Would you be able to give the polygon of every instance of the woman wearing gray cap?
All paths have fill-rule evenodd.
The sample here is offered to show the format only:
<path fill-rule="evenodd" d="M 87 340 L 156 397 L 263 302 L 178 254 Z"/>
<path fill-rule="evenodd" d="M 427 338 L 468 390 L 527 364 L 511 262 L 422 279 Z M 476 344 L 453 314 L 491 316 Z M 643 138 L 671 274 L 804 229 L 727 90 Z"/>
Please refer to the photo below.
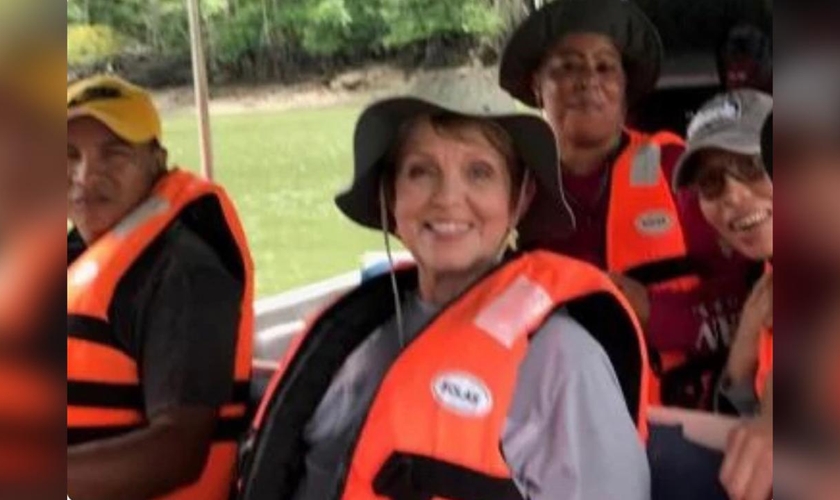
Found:
<path fill-rule="evenodd" d="M 659 77 L 663 48 L 655 26 L 633 2 L 618 0 L 556 0 L 533 14 L 517 29 L 505 49 L 500 66 L 500 85 L 524 104 L 541 109 L 552 128 L 561 153 L 560 169 L 565 191 L 576 222 L 576 231 L 568 238 L 552 218 L 523 222 L 524 233 L 555 250 L 584 260 L 608 271 L 630 300 L 659 359 L 657 363 L 662 380 L 661 390 L 651 391 L 655 402 L 698 408 L 711 408 L 707 366 L 718 362 L 709 356 L 727 336 L 730 324 L 739 312 L 730 305 L 741 301 L 747 290 L 742 271 L 722 253 L 691 196 L 675 196 L 670 189 L 672 167 L 683 150 L 683 140 L 667 132 L 647 135 L 625 127 L 627 111 L 653 89 Z M 521 242 L 526 249 L 536 242 L 527 237 Z"/>
<path fill-rule="evenodd" d="M 646 362 L 640 331 L 629 306 L 604 274 L 585 264 L 545 251 L 509 252 L 510 237 L 533 197 L 551 211 L 537 215 L 568 225 L 555 165 L 557 160 L 552 133 L 539 118 L 525 115 L 491 116 L 458 112 L 412 97 L 375 102 L 362 113 L 355 131 L 355 173 L 351 187 L 335 199 L 340 210 L 357 224 L 383 232 L 386 243 L 395 235 L 411 253 L 417 266 L 393 271 L 367 281 L 332 305 L 315 320 L 263 399 L 247 449 L 240 499 L 253 500 L 287 498 L 299 500 L 447 499 L 458 500 L 579 500 L 600 498 L 649 499 L 649 473 L 644 451 Z"/>
<path fill-rule="evenodd" d="M 773 258 L 773 184 L 761 156 L 761 130 L 772 109 L 773 101 L 769 95 L 750 90 L 739 90 L 717 96 L 701 107 L 690 124 L 688 134 L 688 146 L 674 173 L 675 187 L 690 187 L 697 192 L 703 214 L 725 243 L 745 257 L 762 265 Z M 757 373 L 762 329 L 772 326 L 772 273 L 769 268 L 754 286 L 750 297 L 746 300 L 739 324 L 734 336 L 725 373 L 728 382 L 746 387 L 746 401 L 738 401 L 739 413 L 751 413 L 762 391 L 754 388 L 762 387 L 764 383 L 753 383 L 756 376 L 766 377 L 766 373 Z"/>
<path fill-rule="evenodd" d="M 773 184 L 762 157 L 762 131 L 772 110 L 773 102 L 770 96 L 754 90 L 738 90 L 717 96 L 702 106 L 689 125 L 687 149 L 673 173 L 676 187 L 690 187 L 697 192 L 703 214 L 725 243 L 746 257 L 762 265 L 773 258 Z M 732 432 L 721 472 L 721 480 L 731 498 L 764 500 L 771 495 L 773 476 L 772 368 L 773 364 L 773 272 L 768 266 L 755 284 L 745 303 L 729 352 L 720 385 L 721 393 L 743 416 L 756 417 Z"/>

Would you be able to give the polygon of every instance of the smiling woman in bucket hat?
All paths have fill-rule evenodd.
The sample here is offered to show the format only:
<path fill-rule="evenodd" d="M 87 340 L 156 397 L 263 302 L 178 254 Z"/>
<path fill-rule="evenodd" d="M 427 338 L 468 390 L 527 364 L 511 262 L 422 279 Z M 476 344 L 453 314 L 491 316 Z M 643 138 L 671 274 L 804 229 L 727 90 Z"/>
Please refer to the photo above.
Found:
<path fill-rule="evenodd" d="M 452 114 L 449 109 L 429 100 L 409 97 L 381 100 L 366 109 L 357 122 L 354 141 L 355 172 L 352 184 L 350 188 L 336 196 L 336 204 L 345 215 L 359 224 L 372 229 L 382 229 L 378 189 L 382 174 L 383 160 L 398 139 L 400 127 L 415 118 L 426 115 Z M 472 108 L 465 116 L 471 116 L 477 120 L 485 120 L 502 129 L 512 142 L 518 158 L 534 181 L 534 208 L 520 215 L 520 224 L 527 227 L 544 218 L 553 218 L 561 233 L 571 234 L 574 223 L 562 190 L 556 167 L 557 155 L 550 129 L 538 119 L 532 116 L 516 113 L 512 101 L 508 107 L 503 104 L 478 102 L 458 105 L 458 110 Z"/>
<path fill-rule="evenodd" d="M 510 252 L 514 229 L 533 196 L 551 211 L 536 215 L 570 226 L 555 165 L 557 160 L 551 131 L 537 116 L 496 113 L 486 106 L 454 108 L 408 96 L 377 102 L 364 111 L 356 125 L 354 178 L 350 188 L 336 197 L 338 208 L 355 223 L 399 238 L 418 264 L 370 279 L 328 308 L 311 326 L 263 400 L 245 459 L 243 499 L 284 498 L 307 500 L 398 498 L 530 499 L 649 498 L 649 474 L 640 435 L 644 435 L 646 363 L 639 329 L 628 306 L 608 279 L 591 266 L 544 251 Z"/>
<path fill-rule="evenodd" d="M 562 155 L 558 167 L 577 228 L 570 237 L 564 236 L 549 217 L 526 233 L 536 239 L 522 238 L 524 248 L 537 244 L 579 258 L 608 271 L 633 305 L 658 358 L 661 374 L 708 350 L 718 339 L 704 338 L 704 333 L 730 323 L 738 312 L 719 305 L 739 301 L 748 290 L 743 278 L 747 266 L 722 269 L 719 263 L 727 261 L 699 211 L 695 198 L 671 191 L 671 173 L 684 148 L 683 140 L 670 132 L 642 133 L 625 126 L 628 107 L 638 104 L 654 88 L 659 77 L 663 48 L 657 29 L 637 5 L 628 0 L 557 0 L 536 11 L 514 32 L 503 53 L 499 77 L 501 87 L 527 105 L 539 108 L 551 127 Z M 697 387 L 699 376 L 686 379 L 668 375 L 651 394 L 656 402 L 694 408 L 711 408 L 709 392 Z"/>

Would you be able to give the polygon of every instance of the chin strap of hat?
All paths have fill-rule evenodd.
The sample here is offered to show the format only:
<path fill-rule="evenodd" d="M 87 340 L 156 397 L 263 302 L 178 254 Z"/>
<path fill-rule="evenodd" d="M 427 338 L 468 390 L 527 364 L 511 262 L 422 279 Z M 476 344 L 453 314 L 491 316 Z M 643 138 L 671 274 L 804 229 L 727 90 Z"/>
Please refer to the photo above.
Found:
<path fill-rule="evenodd" d="M 405 348 L 405 339 L 403 321 L 402 306 L 396 278 L 396 272 L 390 242 L 390 236 L 388 218 L 387 205 L 385 193 L 385 181 L 383 177 L 379 183 L 379 198 L 380 220 L 388 263 L 389 272 L 394 303 L 399 342 L 401 348 Z"/>

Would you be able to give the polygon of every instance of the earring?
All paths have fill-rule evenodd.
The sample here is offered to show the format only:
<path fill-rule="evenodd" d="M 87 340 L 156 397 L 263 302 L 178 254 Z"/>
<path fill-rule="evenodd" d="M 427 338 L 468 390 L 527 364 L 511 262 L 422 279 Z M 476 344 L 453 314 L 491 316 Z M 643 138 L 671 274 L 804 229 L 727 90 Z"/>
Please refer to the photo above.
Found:
<path fill-rule="evenodd" d="M 514 252 L 518 250 L 518 242 L 519 236 L 517 228 L 512 228 L 509 232 L 506 241 L 507 246 L 510 250 Z"/>

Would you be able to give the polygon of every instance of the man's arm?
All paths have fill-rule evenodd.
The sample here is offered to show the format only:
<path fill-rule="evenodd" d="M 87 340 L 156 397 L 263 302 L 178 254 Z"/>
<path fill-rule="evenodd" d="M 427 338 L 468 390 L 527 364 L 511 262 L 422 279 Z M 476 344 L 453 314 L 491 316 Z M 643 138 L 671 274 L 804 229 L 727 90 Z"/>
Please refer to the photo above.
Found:
<path fill-rule="evenodd" d="M 141 500 L 158 497 L 198 479 L 204 467 L 216 422 L 216 409 L 203 407 L 180 407 L 158 414 L 142 429 L 116 438 L 69 447 L 67 455 L 67 475 L 68 493 L 71 498 L 87 500 Z"/>
<path fill-rule="evenodd" d="M 215 429 L 218 408 L 232 396 L 233 370 L 243 284 L 227 272 L 209 248 L 190 234 L 185 244 L 182 239 L 171 256 L 147 278 L 149 285 L 131 299 L 141 304 L 132 318 L 140 358 L 138 362 L 148 423 L 144 428 L 119 437 L 73 446 L 68 449 L 68 487 L 71 497 L 85 500 L 142 499 L 153 498 L 190 484 L 198 478 L 205 465 Z"/>
<path fill-rule="evenodd" d="M 554 316 L 535 336 L 525 361 L 520 370 L 513 402 L 502 439 L 502 449 L 517 486 L 526 500 L 585 500 L 607 498 L 620 498 L 628 500 L 648 500 L 650 496 L 650 474 L 646 454 L 627 408 L 613 368 L 604 350 L 582 326 L 567 315 Z"/>

